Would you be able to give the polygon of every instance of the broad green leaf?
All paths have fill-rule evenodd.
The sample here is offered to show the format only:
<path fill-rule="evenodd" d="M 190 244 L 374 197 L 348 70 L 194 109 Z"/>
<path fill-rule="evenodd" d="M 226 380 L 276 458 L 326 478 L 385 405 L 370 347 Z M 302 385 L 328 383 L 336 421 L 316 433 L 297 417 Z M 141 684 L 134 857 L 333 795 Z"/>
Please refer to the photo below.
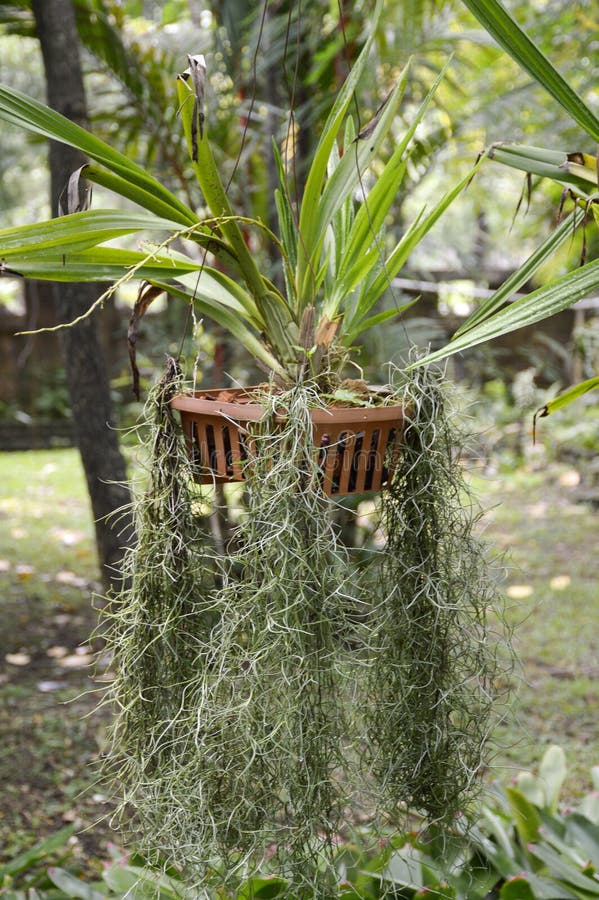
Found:
<path fill-rule="evenodd" d="M 482 809 L 482 817 L 488 824 L 491 833 L 495 838 L 498 845 L 507 857 L 514 857 L 514 845 L 511 838 L 511 826 L 507 823 L 503 821 L 502 817 L 485 805 Z"/>
<path fill-rule="evenodd" d="M 556 815 L 545 812 L 542 816 L 543 820 L 543 839 L 548 845 L 561 854 L 564 859 L 569 861 L 576 867 L 581 870 L 585 869 L 589 864 L 589 858 L 584 851 L 584 844 L 580 845 L 573 834 L 568 832 L 564 821 Z"/>
<path fill-rule="evenodd" d="M 571 213 L 549 236 L 517 270 L 486 300 L 479 307 L 462 325 L 455 333 L 454 338 L 469 331 L 474 327 L 491 316 L 507 302 L 510 297 L 526 284 L 544 263 L 551 258 L 555 251 L 572 236 L 576 217 L 576 213 Z"/>
<path fill-rule="evenodd" d="M 174 222 L 143 213 L 131 213 L 107 209 L 80 212 L 35 224 L 0 230 L 0 258 L 7 259 L 13 256 L 42 251 L 47 249 L 58 250 L 64 253 L 86 249 L 119 237 L 141 231 L 159 230 L 167 233 L 179 230 L 179 226 Z"/>
<path fill-rule="evenodd" d="M 545 417 L 558 410 L 561 409 L 591 390 L 599 389 L 599 377 L 596 376 L 573 386 L 559 395 L 555 398 L 547 403 L 536 412 L 535 416 L 541 418 Z"/>
<path fill-rule="evenodd" d="M 477 345 L 545 319 L 565 309 L 599 289 L 599 259 L 594 261 L 555 280 L 508 306 L 465 333 L 452 339 L 446 346 L 430 354 L 407 368 L 409 369 L 443 359 L 457 352 L 469 349 Z"/>
<path fill-rule="evenodd" d="M 95 889 L 89 884 L 77 878 L 62 868 L 56 867 L 50 867 L 48 870 L 48 875 L 53 884 L 62 891 L 68 898 L 79 898 L 79 900 L 107 900 L 104 893 Z"/>
<path fill-rule="evenodd" d="M 4 878 L 8 876 L 13 877 L 25 871 L 35 863 L 59 849 L 65 846 L 74 833 L 75 829 L 73 825 L 69 825 L 52 834 L 48 837 L 40 841 L 31 848 L 18 855 L 4 864 L 0 865 L 0 879 Z"/>
<path fill-rule="evenodd" d="M 589 135 L 595 142 L 599 142 L 599 121 L 590 109 L 556 70 L 552 64 L 507 11 L 498 0 L 462 0 L 488 32 L 508 54 L 543 87 L 552 95 L 569 114 Z"/>
<path fill-rule="evenodd" d="M 142 168 L 101 140 L 53 110 L 15 89 L 0 85 L 0 118 L 23 129 L 66 144 L 80 150 L 88 156 L 125 180 L 149 193 L 153 193 L 167 206 L 180 215 L 183 221 L 192 224 L 197 220 L 195 214 L 173 194 Z"/>
<path fill-rule="evenodd" d="M 506 792 L 515 820 L 516 828 L 520 837 L 523 846 L 525 847 L 530 843 L 536 841 L 539 837 L 539 828 L 541 827 L 542 821 L 538 811 L 534 804 L 527 799 L 522 792 L 512 787 L 507 787 Z"/>
<path fill-rule="evenodd" d="M 500 900 L 537 900 L 537 896 L 533 891 L 529 881 L 525 876 L 517 876 L 505 882 L 501 889 L 499 894 Z"/>
<path fill-rule="evenodd" d="M 578 812 L 594 824 L 599 825 L 599 788 L 597 788 L 591 793 L 586 795 L 579 804 Z M 594 770 L 599 773 L 599 767 L 593 767 Z M 598 779 L 595 776 L 593 783 L 596 784 Z"/>
<path fill-rule="evenodd" d="M 499 895 L 500 900 L 528 900 L 531 896 L 536 900 L 580 900 L 582 895 L 569 889 L 556 880 L 539 876 L 531 873 L 517 875 L 503 886 Z M 527 889 L 531 890 L 532 894 L 526 893 Z M 506 886 L 514 884 L 513 889 Z M 522 893 L 517 892 L 522 887 Z"/>
<path fill-rule="evenodd" d="M 469 835 L 472 841 L 481 853 L 490 863 L 503 878 L 507 879 L 519 874 L 522 869 L 522 864 L 521 860 L 515 859 L 513 850 L 508 854 L 498 847 L 496 843 L 490 840 L 482 831 L 478 826 L 473 826 L 469 831 Z"/>
<path fill-rule="evenodd" d="M 288 896 L 289 892 L 289 883 L 284 879 L 277 876 L 269 877 L 255 877 L 244 883 L 239 889 L 236 895 L 237 900 L 259 900 L 259 898 L 277 898 Z"/>
<path fill-rule="evenodd" d="M 599 825 L 577 812 L 566 815 L 566 833 L 569 844 L 573 846 L 587 859 L 591 862 L 595 869 L 599 871 Z"/>
<path fill-rule="evenodd" d="M 571 886 L 585 891 L 588 895 L 599 896 L 599 880 L 585 875 L 564 859 L 554 850 L 546 844 L 530 844 L 529 849 L 530 853 L 548 867 L 552 875 L 564 881 Z"/>
<path fill-rule="evenodd" d="M 544 808 L 546 804 L 546 796 L 545 787 L 539 778 L 531 772 L 520 772 L 516 779 L 516 784 L 517 788 L 526 798 L 533 805 L 540 810 Z"/>
<path fill-rule="evenodd" d="M 183 883 L 159 872 L 143 867 L 116 864 L 106 868 L 103 872 L 102 876 L 108 887 L 122 897 L 136 898 L 136 900 L 164 900 L 180 900 L 185 894 Z"/>

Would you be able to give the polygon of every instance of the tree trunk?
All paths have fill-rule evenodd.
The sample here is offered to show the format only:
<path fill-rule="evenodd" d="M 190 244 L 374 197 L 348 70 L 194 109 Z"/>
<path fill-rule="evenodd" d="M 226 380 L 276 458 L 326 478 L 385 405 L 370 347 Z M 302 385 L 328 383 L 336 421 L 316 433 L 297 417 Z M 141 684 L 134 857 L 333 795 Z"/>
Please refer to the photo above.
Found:
<path fill-rule="evenodd" d="M 62 332 L 67 379 L 77 440 L 86 477 L 96 529 L 96 539 L 103 582 L 107 589 L 118 585 L 124 548 L 133 540 L 133 530 L 130 511 L 114 514 L 131 501 L 126 481 L 126 469 L 115 432 L 107 368 L 95 318 L 91 317 Z M 72 0 L 31 0 L 43 56 L 49 106 L 85 128 L 88 123 L 78 39 Z M 77 151 L 60 143 L 50 142 L 50 156 L 52 209 L 54 216 L 59 214 L 59 199 L 72 172 L 88 161 Z M 91 306 L 100 291 L 94 284 L 54 284 L 57 312 L 60 321 L 71 321 Z"/>

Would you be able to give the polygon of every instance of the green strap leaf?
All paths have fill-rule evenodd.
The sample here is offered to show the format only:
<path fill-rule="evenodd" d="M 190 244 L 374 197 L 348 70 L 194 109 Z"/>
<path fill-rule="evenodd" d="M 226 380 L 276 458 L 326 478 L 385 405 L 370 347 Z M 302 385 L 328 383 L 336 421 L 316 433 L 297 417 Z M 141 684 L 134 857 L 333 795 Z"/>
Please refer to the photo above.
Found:
<path fill-rule="evenodd" d="M 80 212 L 35 224 L 0 230 L 0 258 L 8 259 L 15 256 L 46 250 L 60 251 L 65 253 L 89 248 L 121 236 L 142 231 L 156 231 L 171 232 L 180 230 L 176 223 L 149 214 L 124 212 L 119 210 L 104 209 Z"/>
<path fill-rule="evenodd" d="M 270 352 L 253 330 L 244 323 L 237 312 L 227 308 L 202 291 L 202 278 L 196 286 L 191 287 L 181 284 L 175 285 L 151 279 L 150 283 L 170 295 L 178 297 L 188 302 L 192 302 L 203 313 L 208 316 L 227 330 L 244 346 L 253 357 L 263 363 L 266 367 L 285 379 L 289 376 L 284 368 L 274 355 Z"/>
<path fill-rule="evenodd" d="M 306 183 L 301 207 L 299 223 L 298 258 L 296 281 L 300 307 L 308 306 L 312 299 L 305 295 L 311 272 L 313 249 L 318 240 L 319 224 L 318 206 L 327 171 L 327 167 L 332 148 L 360 78 L 369 60 L 371 47 L 375 36 L 376 28 L 383 6 L 382 0 L 377 0 L 376 6 L 371 18 L 371 31 L 366 43 L 337 96 L 326 122 L 312 161 Z"/>
<path fill-rule="evenodd" d="M 172 210 L 180 215 L 185 222 L 192 224 L 198 220 L 195 214 L 173 194 L 142 168 L 98 138 L 55 111 L 15 89 L 0 85 L 0 118 L 13 124 L 20 128 L 66 144 L 80 150 L 126 181 L 157 197 Z"/>
<path fill-rule="evenodd" d="M 293 345 L 297 342 L 297 333 L 291 309 L 279 292 L 268 287 L 246 242 L 236 217 L 234 216 L 209 143 L 204 109 L 200 107 L 201 96 L 200 83 L 205 77 L 205 65 L 202 57 L 189 57 L 191 76 L 180 76 L 176 81 L 183 125 L 190 156 L 199 185 L 212 214 L 217 220 L 222 234 L 237 260 L 248 288 L 254 299 L 264 321 L 268 322 L 271 339 L 280 358 L 293 363 L 298 355 Z"/>
<path fill-rule="evenodd" d="M 302 228 L 300 216 L 300 230 L 307 254 L 313 268 L 317 268 L 326 231 L 337 212 L 352 195 L 360 183 L 360 179 L 377 154 L 396 116 L 398 107 L 406 87 L 409 66 L 406 66 L 387 100 L 371 133 L 359 135 L 345 150 L 344 154 L 326 182 L 323 192 L 318 201 L 317 209 L 313 210 L 313 221 L 307 238 Z M 303 294 L 300 298 L 300 303 L 311 302 L 313 290 L 308 272 L 308 280 L 299 288 L 303 288 Z M 397 164 L 397 157 L 402 155 L 406 145 L 402 141 L 402 148 L 399 154 L 393 153 L 393 169 Z"/>
<path fill-rule="evenodd" d="M 599 120 L 579 96 L 569 85 L 498 0 L 462 0 L 487 31 L 508 54 L 543 87 L 552 95 L 569 114 L 589 135 L 595 142 L 599 142 Z"/>
<path fill-rule="evenodd" d="M 172 217 L 182 227 L 200 221 L 198 217 L 189 210 L 184 214 L 175 209 L 151 191 L 132 183 L 128 180 L 95 164 L 91 163 L 83 167 L 82 174 L 87 180 L 106 188 L 119 195 L 130 200 L 145 209 L 152 212 L 156 215 L 167 218 Z"/>
<path fill-rule="evenodd" d="M 449 66 L 449 61 L 443 68 L 422 102 L 409 127 L 388 161 L 373 187 L 361 203 L 342 251 L 340 263 L 332 290 L 323 312 L 330 318 L 334 318 L 345 298 L 375 266 L 377 259 L 382 255 L 384 241 L 380 239 L 380 232 L 387 214 L 396 196 L 406 171 L 406 151 Z M 375 303 L 377 298 L 369 292 L 363 294 Z"/>
<path fill-rule="evenodd" d="M 597 185 L 596 173 L 586 167 L 570 163 L 567 152 L 548 151 L 538 148 L 515 144 L 500 144 L 492 147 L 489 153 L 489 158 L 508 166 L 529 174 L 551 179 L 584 199 L 588 199 L 596 191 Z"/>
<path fill-rule="evenodd" d="M 469 349 L 481 343 L 486 342 L 526 326 L 532 325 L 565 309 L 587 296 L 599 288 L 599 259 L 594 261 L 553 281 L 508 306 L 459 337 L 453 339 L 444 347 L 430 354 L 407 368 L 409 369 L 446 358 L 457 352 Z"/>
<path fill-rule="evenodd" d="M 391 281 L 405 263 L 414 248 L 436 223 L 443 213 L 467 186 L 485 157 L 481 157 L 470 172 L 450 191 L 444 195 L 435 207 L 427 214 L 424 208 L 405 233 L 378 273 L 370 283 L 365 284 L 360 293 L 360 298 L 351 324 L 358 323 L 369 311 L 377 300 L 390 285 Z"/>
<path fill-rule="evenodd" d="M 555 398 L 547 403 L 535 413 L 535 419 L 545 417 L 563 408 L 578 399 L 585 394 L 591 391 L 599 388 L 599 376 L 595 376 L 577 384 L 560 394 Z"/>
<path fill-rule="evenodd" d="M 416 303 L 419 298 L 415 299 L 397 307 L 378 313 L 363 320 L 344 336 L 342 342 L 345 346 L 349 346 L 355 341 L 358 336 L 371 328 L 391 319 L 396 317 Z"/>
<path fill-rule="evenodd" d="M 576 213 L 570 213 L 564 220 L 518 269 L 486 300 L 479 307 L 460 327 L 455 333 L 454 339 L 469 331 L 481 322 L 489 318 L 507 302 L 511 296 L 521 288 L 555 252 L 562 244 L 572 237 L 574 227 L 576 220 Z"/>
<path fill-rule="evenodd" d="M 50 250 L 14 256 L 10 259 L 10 274 L 14 274 L 44 280 L 64 282 L 113 282 L 129 276 L 136 279 L 171 278 L 191 272 L 197 272 L 201 267 L 200 263 L 173 257 L 152 256 L 145 252 L 123 250 L 112 248 L 98 247 L 78 252 L 63 253 Z"/>
<path fill-rule="evenodd" d="M 599 882 L 590 875 L 585 875 L 577 869 L 546 844 L 532 845 L 528 848 L 534 856 L 548 867 L 553 876 L 562 880 L 568 885 L 582 890 L 588 895 L 599 896 Z"/>

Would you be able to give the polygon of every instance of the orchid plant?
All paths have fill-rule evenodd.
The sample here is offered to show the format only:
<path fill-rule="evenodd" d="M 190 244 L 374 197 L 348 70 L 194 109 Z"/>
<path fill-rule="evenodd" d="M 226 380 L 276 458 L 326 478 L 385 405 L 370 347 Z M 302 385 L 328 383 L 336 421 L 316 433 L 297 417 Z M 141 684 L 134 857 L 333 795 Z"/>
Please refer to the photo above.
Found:
<path fill-rule="evenodd" d="M 289 385 L 307 377 L 329 384 L 331 373 L 339 371 L 366 330 L 402 313 L 410 303 L 377 312 L 377 304 L 416 246 L 459 195 L 487 157 L 532 175 L 552 178 L 574 197 L 575 210 L 547 237 L 524 264 L 462 326 L 447 345 L 414 365 L 448 356 L 555 314 L 599 287 L 599 260 L 594 260 L 511 303 L 510 299 L 566 241 L 590 208 L 597 220 L 597 164 L 595 156 L 498 143 L 481 156 L 469 173 L 430 208 L 423 208 L 391 248 L 383 225 L 405 180 L 412 141 L 443 76 L 442 71 L 399 139 L 392 131 L 409 77 L 409 61 L 371 121 L 358 131 L 348 112 L 369 57 L 382 2 L 378 2 L 371 35 L 336 98 L 321 133 L 302 191 L 293 190 L 285 156 L 274 143 L 273 154 L 279 177 L 275 199 L 279 233 L 273 234 L 260 220 L 238 216 L 231 207 L 211 147 L 206 62 L 202 56 L 189 56 L 189 69 L 177 79 L 178 102 L 192 165 L 206 205 L 203 210 L 192 209 L 143 168 L 87 131 L 22 93 L 0 86 L 0 118 L 46 138 L 61 141 L 83 152 L 92 160 L 72 177 L 67 193 L 67 214 L 52 220 L 0 231 L 0 256 L 3 274 L 62 281 L 110 282 L 96 306 L 111 296 L 120 285 L 135 278 L 141 281 L 140 302 L 144 308 L 161 293 L 182 299 L 229 331 L 278 382 Z M 599 121 L 496 0 L 463 0 L 490 33 L 538 80 L 595 141 L 599 140 Z M 254 230 L 276 245 L 284 275 L 284 290 L 261 271 L 247 238 Z M 137 210 L 79 208 L 79 181 L 84 178 L 135 204 Z M 373 183 L 369 171 L 392 134 L 395 147 Z M 137 251 L 110 246 L 114 239 L 133 234 L 147 237 Z M 160 235 L 154 243 L 147 240 L 148 233 Z"/>

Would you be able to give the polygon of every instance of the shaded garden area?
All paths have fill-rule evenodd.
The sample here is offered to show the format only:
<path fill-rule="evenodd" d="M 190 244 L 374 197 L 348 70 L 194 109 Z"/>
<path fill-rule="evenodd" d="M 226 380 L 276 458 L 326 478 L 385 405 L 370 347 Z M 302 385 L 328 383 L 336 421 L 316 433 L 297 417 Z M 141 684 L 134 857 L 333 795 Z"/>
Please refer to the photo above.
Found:
<path fill-rule="evenodd" d="M 568 900 L 599 895 L 599 819 L 597 579 L 599 299 L 596 51 L 590 1 L 556 3 L 551 18 L 519 0 L 378 1 L 372 9 L 314 2 L 195 4 L 182 0 L 13 0 L 0 6 L 2 155 L 8 166 L 0 190 L 8 214 L 0 235 L 0 611 L 6 624 L 0 666 L 0 891 L 8 900 L 286 898 L 290 900 L 416 900 Z"/>

